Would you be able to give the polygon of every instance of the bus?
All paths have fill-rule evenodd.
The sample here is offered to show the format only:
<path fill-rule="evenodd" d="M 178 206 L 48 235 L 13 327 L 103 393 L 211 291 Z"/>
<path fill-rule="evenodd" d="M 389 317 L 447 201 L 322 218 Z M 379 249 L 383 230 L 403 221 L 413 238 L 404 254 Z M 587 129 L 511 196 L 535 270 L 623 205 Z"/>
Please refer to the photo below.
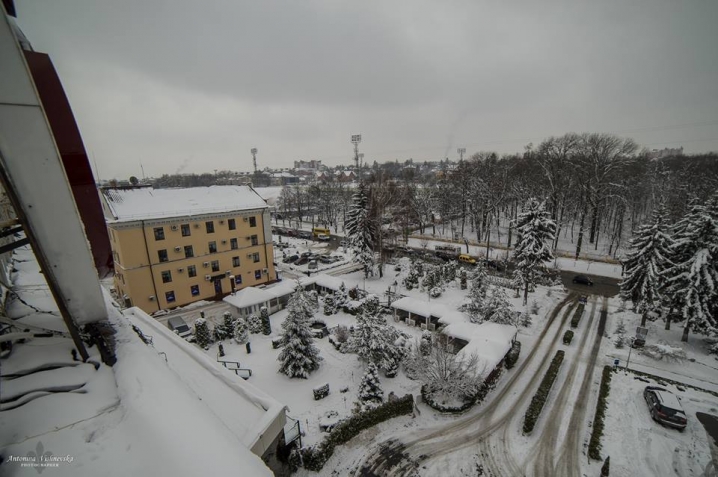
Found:
<path fill-rule="evenodd" d="M 314 239 L 318 239 L 318 235 L 323 234 L 329 236 L 331 231 L 327 228 L 322 228 L 316 227 L 312 229 L 312 234 Z"/>

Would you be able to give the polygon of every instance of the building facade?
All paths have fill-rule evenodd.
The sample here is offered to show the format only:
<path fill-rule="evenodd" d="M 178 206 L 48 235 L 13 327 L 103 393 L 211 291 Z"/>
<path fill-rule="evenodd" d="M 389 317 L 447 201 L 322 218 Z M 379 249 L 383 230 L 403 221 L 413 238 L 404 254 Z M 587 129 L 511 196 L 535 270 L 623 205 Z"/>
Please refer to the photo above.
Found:
<path fill-rule="evenodd" d="M 102 195 L 115 265 L 114 285 L 119 298 L 125 306 L 136 306 L 148 313 L 185 305 L 199 300 L 220 298 L 234 290 L 275 281 L 277 277 L 273 262 L 273 251 L 269 209 L 265 201 L 249 186 L 213 186 L 184 189 L 157 189 L 146 188 L 102 189 Z"/>

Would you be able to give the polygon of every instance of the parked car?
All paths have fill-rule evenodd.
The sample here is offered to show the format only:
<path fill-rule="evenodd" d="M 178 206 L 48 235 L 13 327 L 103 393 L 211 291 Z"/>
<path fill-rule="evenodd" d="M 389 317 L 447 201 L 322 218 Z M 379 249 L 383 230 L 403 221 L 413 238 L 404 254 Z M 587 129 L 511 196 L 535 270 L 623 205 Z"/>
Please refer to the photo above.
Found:
<path fill-rule="evenodd" d="M 308 231 L 299 231 L 298 236 L 303 239 L 312 239 L 312 233 Z"/>
<path fill-rule="evenodd" d="M 294 265 L 298 265 L 298 266 L 307 264 L 309 261 L 309 257 L 300 257 L 296 262 L 295 260 Z"/>
<path fill-rule="evenodd" d="M 647 386 L 644 390 L 643 396 L 646 401 L 652 418 L 661 424 L 678 429 L 682 432 L 687 425 L 687 419 L 684 411 L 677 396 L 663 388 L 652 386 Z"/>
<path fill-rule="evenodd" d="M 300 258 L 299 255 L 292 255 L 283 259 L 283 263 L 293 263 L 297 261 Z"/>
<path fill-rule="evenodd" d="M 321 234 L 321 233 L 317 235 L 317 239 L 320 241 L 330 241 L 331 238 L 330 235 L 326 234 Z"/>
<path fill-rule="evenodd" d="M 327 255 L 320 255 L 319 259 L 322 263 L 326 264 L 330 264 L 334 262 L 333 258 L 331 256 Z"/>
<path fill-rule="evenodd" d="M 573 279 L 573 283 L 576 284 L 580 284 L 589 286 L 593 286 L 593 282 L 588 276 L 582 275 L 576 275 Z"/>
<path fill-rule="evenodd" d="M 487 268 L 492 268 L 498 272 L 502 272 L 506 269 L 503 263 L 499 261 L 491 259 L 485 259 L 484 258 L 483 263 Z"/>
<path fill-rule="evenodd" d="M 309 261 L 308 268 L 310 270 L 316 270 L 318 267 L 318 263 L 316 259 L 312 259 L 314 260 Z"/>
<path fill-rule="evenodd" d="M 340 242 L 340 246 L 346 248 L 348 246 L 348 242 L 345 240 L 341 240 Z"/>
<path fill-rule="evenodd" d="M 192 338 L 193 334 L 190 328 L 187 324 L 182 317 L 176 316 L 168 319 L 167 325 L 169 329 L 180 336 L 181 338 L 188 339 Z"/>
<path fill-rule="evenodd" d="M 300 254 L 300 257 L 304 258 L 305 257 L 309 257 L 314 254 L 311 252 L 307 251 Z"/>
<path fill-rule="evenodd" d="M 298 235 L 297 231 L 292 229 L 287 229 L 286 231 L 286 235 L 288 236 L 295 237 Z"/>

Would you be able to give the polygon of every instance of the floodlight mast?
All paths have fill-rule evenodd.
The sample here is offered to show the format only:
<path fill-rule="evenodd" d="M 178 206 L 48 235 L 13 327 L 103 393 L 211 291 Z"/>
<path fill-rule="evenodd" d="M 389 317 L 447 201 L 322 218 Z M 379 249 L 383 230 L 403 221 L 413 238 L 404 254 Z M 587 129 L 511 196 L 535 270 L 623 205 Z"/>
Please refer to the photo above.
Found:
<path fill-rule="evenodd" d="M 257 172 L 257 162 L 256 155 L 258 151 L 258 149 L 256 148 L 252 148 L 251 151 L 250 151 L 253 157 L 253 161 L 254 171 L 255 175 Z"/>
<path fill-rule="evenodd" d="M 352 135 L 351 138 L 351 142 L 354 146 L 355 158 L 355 164 L 357 171 L 359 168 L 359 157 L 358 146 L 361 141 L 361 134 L 356 134 L 358 135 Z"/>
<path fill-rule="evenodd" d="M 460 157 L 460 162 L 463 162 L 463 156 L 466 152 L 466 148 L 458 148 L 457 151 Z"/>

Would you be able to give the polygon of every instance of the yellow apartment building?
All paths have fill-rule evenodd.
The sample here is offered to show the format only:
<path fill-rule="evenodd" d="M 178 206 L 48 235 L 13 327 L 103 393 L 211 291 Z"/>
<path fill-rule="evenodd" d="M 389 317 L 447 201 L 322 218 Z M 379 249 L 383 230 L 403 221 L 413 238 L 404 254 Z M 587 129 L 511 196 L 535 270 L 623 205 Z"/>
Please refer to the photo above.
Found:
<path fill-rule="evenodd" d="M 157 189 L 149 188 L 101 188 L 101 196 L 113 252 L 115 273 L 114 284 L 118 295 L 126 306 L 136 306 L 148 313 L 185 305 L 199 300 L 220 298 L 236 289 L 272 282 L 277 279 L 273 261 L 273 251 L 269 209 L 268 204 L 249 186 L 212 186 L 210 187 Z"/>

